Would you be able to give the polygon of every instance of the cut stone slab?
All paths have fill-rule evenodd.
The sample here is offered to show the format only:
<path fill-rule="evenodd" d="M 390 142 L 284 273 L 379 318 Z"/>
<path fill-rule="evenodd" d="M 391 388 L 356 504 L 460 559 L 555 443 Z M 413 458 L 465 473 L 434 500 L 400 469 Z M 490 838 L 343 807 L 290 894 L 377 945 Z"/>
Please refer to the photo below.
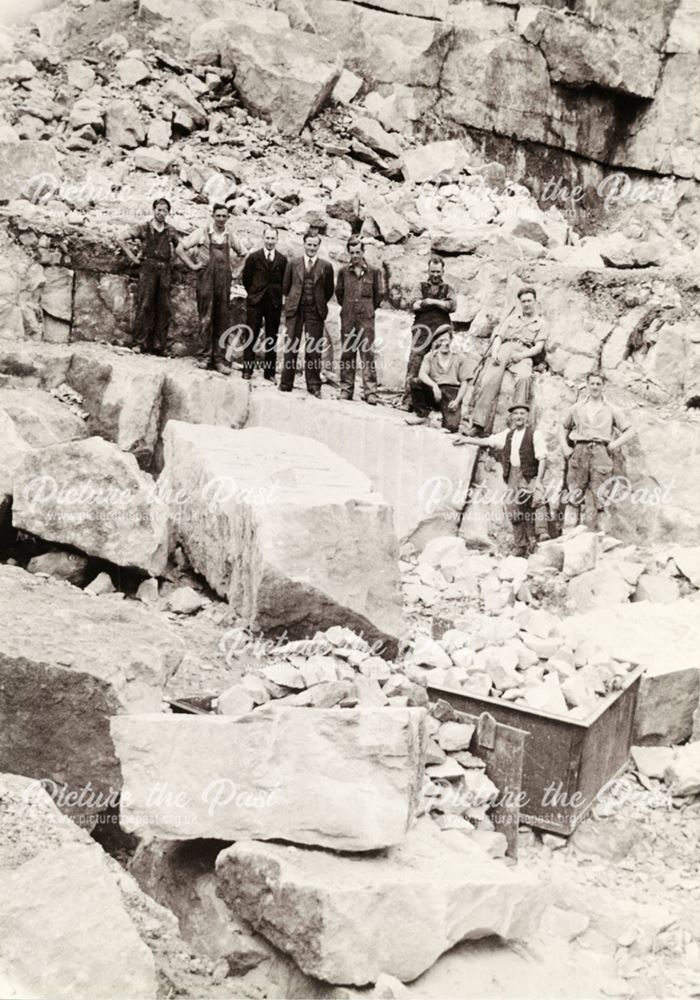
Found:
<path fill-rule="evenodd" d="M 147 836 L 185 840 L 195 838 L 281 840 L 353 851 L 375 850 L 401 842 L 414 820 L 423 774 L 425 732 L 423 710 L 386 708 L 338 710 L 267 705 L 243 717 L 158 715 L 122 716 L 112 719 L 112 734 L 125 778 L 120 821 L 125 830 Z"/>
<path fill-rule="evenodd" d="M 46 850 L 13 870 L 0 872 L 0 966 L 8 966 L 18 996 L 46 996 L 70 998 L 88 995 L 109 1000 L 115 997 L 156 998 L 158 986 L 153 956 L 141 939 L 123 906 L 120 892 L 103 856 L 89 845 L 75 844 Z"/>
<path fill-rule="evenodd" d="M 25 456 L 14 477 L 13 525 L 46 540 L 71 545 L 90 555 L 96 556 L 122 566 L 142 569 L 153 577 L 165 571 L 168 555 L 168 516 L 166 506 L 156 500 L 154 479 L 139 469 L 135 457 L 120 450 L 116 445 L 97 437 L 81 441 L 73 441 L 50 446 Z"/>
<path fill-rule="evenodd" d="M 360 857 L 274 844 L 239 842 L 221 853 L 217 859 L 219 891 L 232 911 L 245 919 L 277 947 L 291 955 L 304 972 L 330 983 L 362 985 L 375 982 L 383 972 L 407 983 L 432 966 L 439 956 L 461 940 L 497 934 L 506 939 L 523 937 L 535 928 L 545 902 L 536 880 L 523 869 L 511 869 L 486 854 L 459 831 L 437 831 L 431 821 L 424 818 L 402 843 L 382 855 Z"/>
<path fill-rule="evenodd" d="M 0 629 L 0 770 L 51 781 L 66 789 L 62 808 L 70 815 L 79 817 L 101 811 L 88 805 L 98 795 L 104 810 L 121 787 L 121 774 L 109 731 L 109 716 L 123 712 L 151 712 L 160 710 L 164 684 L 177 668 L 183 655 L 180 645 L 138 602 L 98 601 L 67 584 L 36 577 L 17 567 L 0 566 L 0 603 L 4 609 Z M 83 789 L 95 790 L 87 803 L 78 800 Z M 51 627 L 39 628 L 36 623 L 49 622 Z"/>
<path fill-rule="evenodd" d="M 570 617 L 559 624 L 558 635 L 574 645 L 593 639 L 597 645 L 613 658 L 638 664 L 646 670 L 641 681 L 635 717 L 635 745 L 671 745 L 687 740 L 691 735 L 693 714 L 700 702 L 700 669 L 697 652 L 700 647 L 700 617 L 697 600 L 681 599 L 672 604 L 630 603 Z"/>
<path fill-rule="evenodd" d="M 164 431 L 164 471 L 159 483 L 165 497 L 184 496 L 185 503 L 170 506 L 176 533 L 195 571 L 201 573 L 216 592 L 229 600 L 249 628 L 268 634 L 286 633 L 292 639 L 308 637 L 333 625 L 344 624 L 371 644 L 378 643 L 392 657 L 402 628 L 397 546 L 391 508 L 372 488 L 368 478 L 324 446 L 310 439 L 262 429 L 230 430 L 225 428 L 170 421 Z"/>

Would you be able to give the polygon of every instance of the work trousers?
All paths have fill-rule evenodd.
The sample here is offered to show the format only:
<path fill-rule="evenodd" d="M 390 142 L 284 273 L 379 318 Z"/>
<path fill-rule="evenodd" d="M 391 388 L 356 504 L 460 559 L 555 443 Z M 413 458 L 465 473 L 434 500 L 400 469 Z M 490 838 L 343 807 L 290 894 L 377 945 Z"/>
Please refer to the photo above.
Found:
<path fill-rule="evenodd" d="M 267 298 L 263 298 L 259 303 L 248 303 L 246 311 L 246 324 L 248 328 L 243 355 L 243 373 L 247 376 L 252 375 L 255 367 L 255 347 L 264 323 L 263 356 L 263 372 L 265 379 L 274 380 L 276 368 L 277 339 L 281 315 L 281 306 L 272 304 Z"/>
<path fill-rule="evenodd" d="M 340 375 L 341 397 L 351 399 L 354 391 L 358 355 L 362 384 L 362 394 L 365 399 L 377 392 L 377 381 L 374 349 L 375 337 L 374 317 L 353 323 L 341 323 L 341 350 Z"/>
<path fill-rule="evenodd" d="M 231 274 L 228 243 L 219 247 L 212 244 L 208 263 L 198 276 L 197 287 L 197 302 L 200 330 L 200 339 L 203 349 L 209 356 L 210 365 L 214 368 L 217 358 L 225 353 L 226 345 L 223 341 L 223 335 L 230 329 L 230 304 Z"/>
<path fill-rule="evenodd" d="M 286 391 L 293 389 L 302 333 L 305 335 L 304 351 L 305 355 L 305 373 L 307 389 L 311 392 L 319 393 L 321 388 L 321 379 L 320 375 L 324 333 L 324 322 L 314 307 L 300 304 L 297 314 L 287 317 L 286 326 L 284 359 L 279 388 Z"/>
<path fill-rule="evenodd" d="M 487 434 L 491 432 L 504 376 L 506 369 L 512 373 L 515 379 L 515 383 L 510 405 L 528 404 L 530 400 L 533 369 L 532 358 L 527 358 L 511 364 L 509 358 L 515 343 L 507 342 L 500 347 L 499 356 L 502 363 L 496 365 L 491 358 L 487 359 L 474 393 L 471 417 L 472 423 L 482 427 Z"/>
<path fill-rule="evenodd" d="M 606 485 L 611 478 L 613 470 L 613 460 L 604 443 L 594 442 L 576 443 L 572 453 L 568 460 L 567 487 L 566 503 L 580 508 L 585 499 L 586 491 L 590 489 L 596 512 L 603 512 L 607 506 Z"/>
<path fill-rule="evenodd" d="M 452 433 L 456 433 L 459 429 L 461 418 L 461 406 L 454 410 L 449 410 L 449 404 L 457 397 L 459 390 L 458 386 L 448 384 L 439 386 L 441 393 L 441 399 L 439 403 L 435 400 L 432 388 L 416 378 L 411 382 L 411 396 L 413 411 L 419 417 L 424 418 L 428 416 L 430 412 L 435 410 L 440 412 L 442 417 L 442 427 Z"/>
<path fill-rule="evenodd" d="M 527 480 L 518 467 L 511 466 L 507 483 L 506 514 L 512 526 L 516 555 L 525 555 L 534 545 L 536 538 L 548 538 L 546 508 L 542 503 L 535 503 L 534 495 L 535 479 Z"/>
<path fill-rule="evenodd" d="M 412 406 L 412 383 L 418 377 L 423 359 L 432 347 L 435 337 L 434 329 L 430 326 L 425 324 L 420 324 L 412 327 L 412 336 L 403 397 L 402 404 L 406 406 Z"/>
<path fill-rule="evenodd" d="M 135 343 L 146 353 L 164 354 L 166 349 L 171 313 L 170 304 L 171 270 L 170 262 L 151 259 L 144 259 L 140 266 L 136 297 L 136 310 L 134 336 Z"/>

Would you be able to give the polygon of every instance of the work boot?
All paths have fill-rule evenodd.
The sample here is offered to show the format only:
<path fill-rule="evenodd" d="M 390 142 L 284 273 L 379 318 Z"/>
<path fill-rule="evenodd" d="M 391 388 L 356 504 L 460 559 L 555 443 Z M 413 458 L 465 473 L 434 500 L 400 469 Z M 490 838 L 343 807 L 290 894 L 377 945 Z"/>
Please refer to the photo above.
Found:
<path fill-rule="evenodd" d="M 321 392 L 320 388 L 318 389 L 308 389 L 308 394 L 316 398 L 321 399 Z"/>
<path fill-rule="evenodd" d="M 375 406 L 378 404 L 378 400 L 375 394 L 368 394 L 365 399 L 365 400 L 368 405 Z"/>
<path fill-rule="evenodd" d="M 347 390 L 341 390 L 339 397 L 340 400 L 351 401 L 353 397 L 351 392 Z"/>

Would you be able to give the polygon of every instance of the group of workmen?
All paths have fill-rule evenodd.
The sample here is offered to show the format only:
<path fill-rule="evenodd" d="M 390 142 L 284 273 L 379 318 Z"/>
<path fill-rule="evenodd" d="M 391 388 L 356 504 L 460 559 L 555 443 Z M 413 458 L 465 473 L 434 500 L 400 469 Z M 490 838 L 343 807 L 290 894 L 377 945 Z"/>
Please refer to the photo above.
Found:
<path fill-rule="evenodd" d="M 351 236 L 347 243 L 348 262 L 335 275 L 331 263 L 319 256 L 321 237 L 315 228 L 304 233 L 302 253 L 289 259 L 277 249 L 278 232 L 270 225 L 263 230 L 263 246 L 248 253 L 232 228 L 226 204 L 214 204 L 210 223 L 181 240 L 167 220 L 171 204 L 163 197 L 153 203 L 153 218 L 129 231 L 119 243 L 131 261 L 139 266 L 133 350 L 165 355 L 169 331 L 171 271 L 175 255 L 198 276 L 196 292 L 200 342 L 207 346 L 203 367 L 227 371 L 219 357 L 228 337 L 243 332 L 242 378 L 251 380 L 257 364 L 256 347 L 261 340 L 263 377 L 271 383 L 276 383 L 278 335 L 283 311 L 285 324 L 278 388 L 286 393 L 293 390 L 302 335 L 307 392 L 321 398 L 325 322 L 333 294 L 339 303 L 341 324 L 340 399 L 352 400 L 359 366 L 363 398 L 370 406 L 378 403 L 375 358 L 375 313 L 383 298 L 382 273 L 366 261 L 360 236 Z M 543 490 L 548 451 L 542 434 L 529 422 L 533 366 L 545 360 L 547 334 L 534 287 L 520 288 L 517 307 L 497 325 L 476 372 L 453 346 L 452 314 L 458 305 L 454 289 L 444 279 L 444 262 L 439 256 L 430 256 L 427 277 L 413 290 L 410 301 L 414 317 L 404 391 L 399 406 L 413 414 L 406 423 L 425 424 L 436 409 L 441 415 L 442 428 L 459 436 L 453 443 L 491 447 L 501 452 L 508 518 L 512 524 L 516 555 L 525 556 L 549 535 L 550 514 Z M 603 397 L 603 376 L 596 372 L 589 374 L 585 393 L 569 410 L 561 426 L 561 444 L 566 460 L 563 531 L 578 524 L 587 494 L 593 499 L 595 527 L 604 528 L 607 522 L 606 484 L 613 472 L 612 454 L 635 433 L 625 415 Z M 246 291 L 246 322 L 243 328 L 230 326 L 230 301 L 234 264 L 245 255 L 241 281 Z M 492 430 L 506 370 L 512 375 L 511 426 L 493 435 Z M 471 383 L 471 426 L 467 434 L 460 433 L 464 400 Z"/>

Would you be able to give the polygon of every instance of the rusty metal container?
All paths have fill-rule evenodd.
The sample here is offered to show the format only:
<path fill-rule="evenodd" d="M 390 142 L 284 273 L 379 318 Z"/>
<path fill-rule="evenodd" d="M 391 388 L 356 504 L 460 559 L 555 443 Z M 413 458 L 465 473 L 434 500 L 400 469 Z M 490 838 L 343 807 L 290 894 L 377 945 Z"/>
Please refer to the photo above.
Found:
<path fill-rule="evenodd" d="M 488 697 L 479 697 L 459 690 L 428 686 L 430 700 L 443 699 L 459 711 L 478 716 L 487 711 L 499 723 L 527 732 L 522 778 L 522 800 L 520 806 L 520 821 L 533 827 L 568 836 L 593 806 L 600 791 L 624 770 L 628 762 L 641 670 L 637 669 L 628 677 L 626 687 L 603 701 L 598 709 L 585 720 L 573 720 Z"/>

